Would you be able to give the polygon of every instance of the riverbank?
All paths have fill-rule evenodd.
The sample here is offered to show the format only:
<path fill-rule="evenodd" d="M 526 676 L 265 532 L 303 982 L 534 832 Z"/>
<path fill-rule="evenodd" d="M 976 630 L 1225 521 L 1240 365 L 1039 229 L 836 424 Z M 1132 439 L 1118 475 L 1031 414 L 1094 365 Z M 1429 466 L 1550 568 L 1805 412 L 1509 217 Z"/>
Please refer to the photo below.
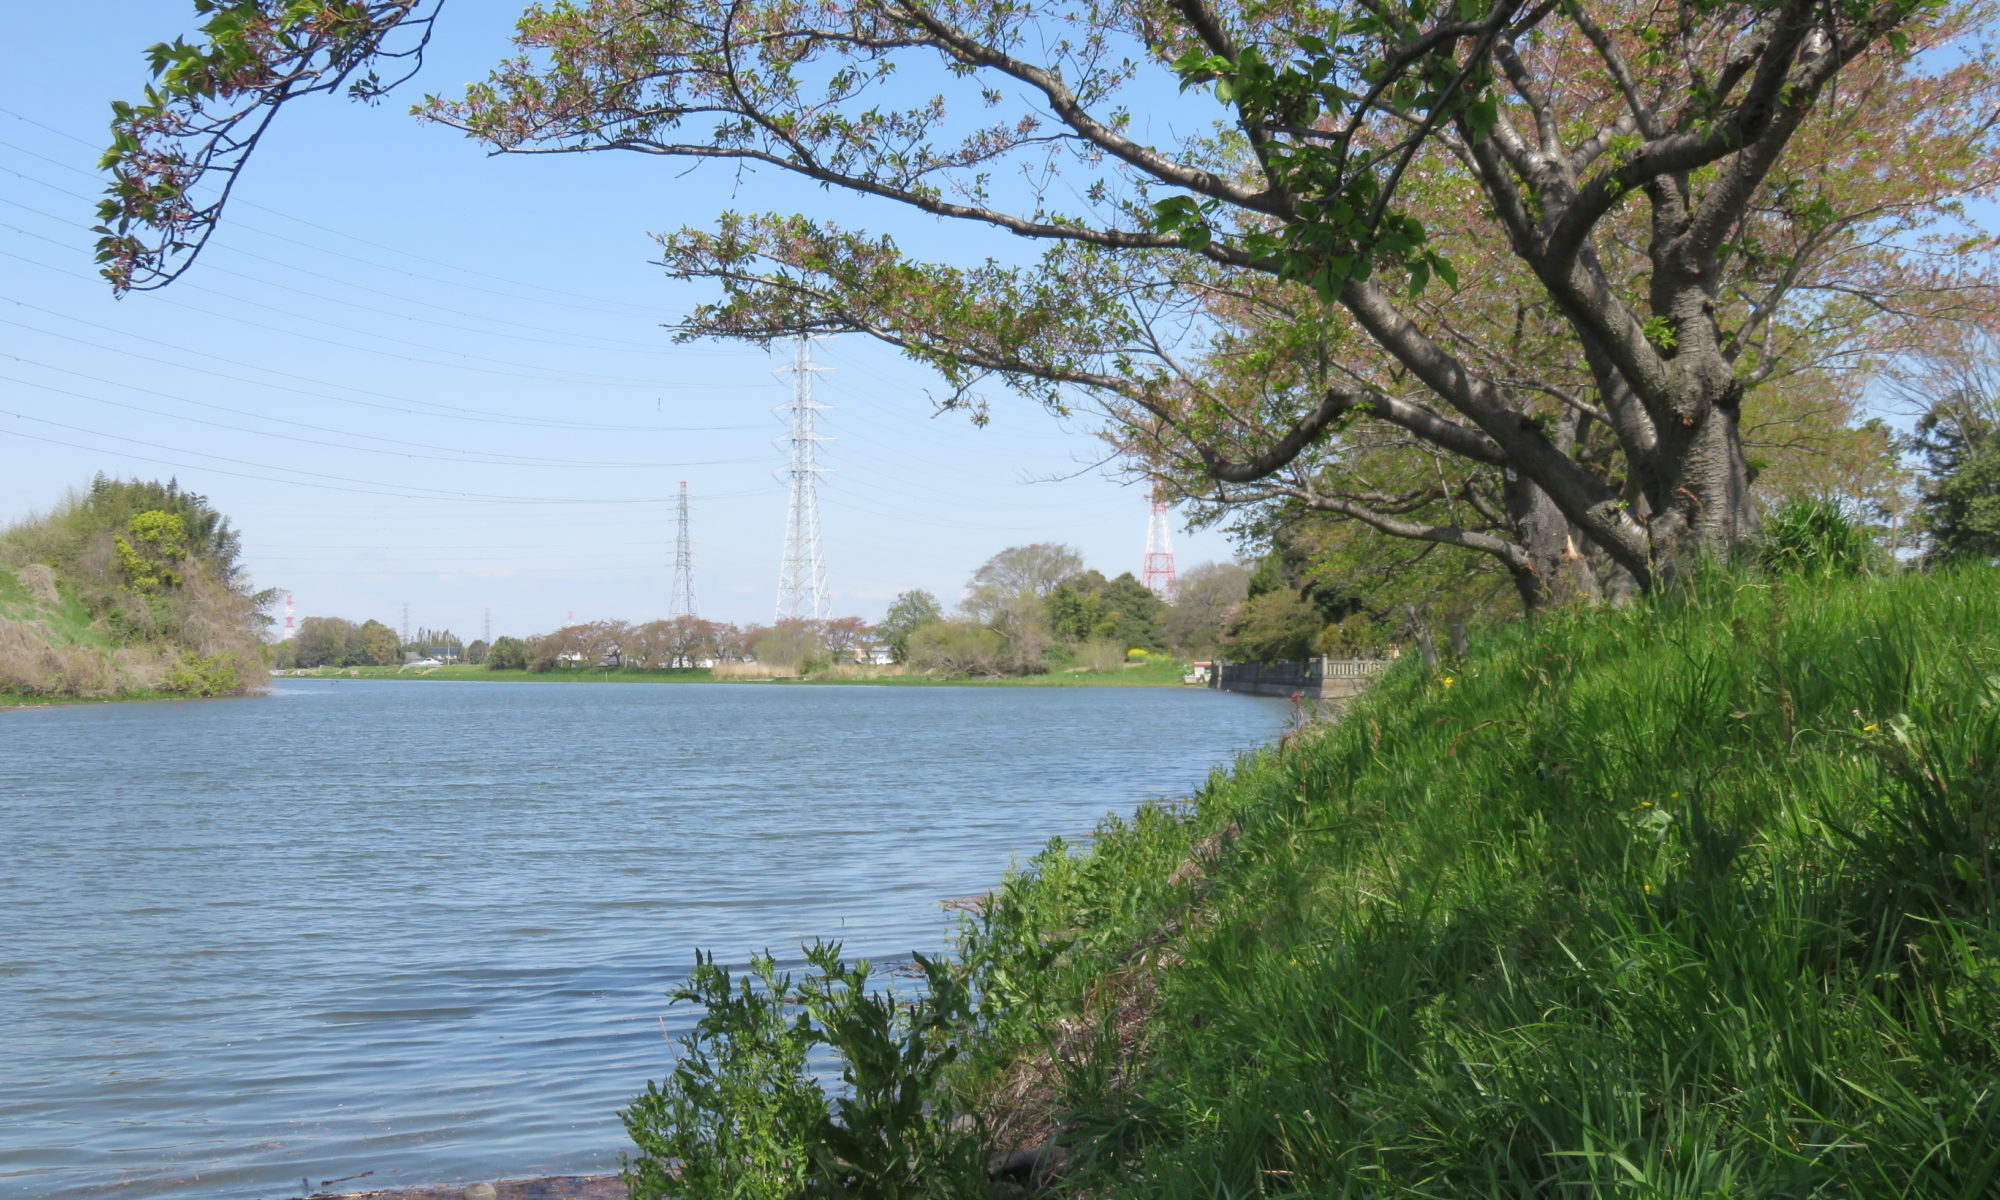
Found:
<path fill-rule="evenodd" d="M 312 1191 L 303 1200 L 626 1200 L 627 1190 L 620 1174 L 555 1176 L 524 1179 L 505 1179 L 467 1184 L 459 1183 L 360 1191 Z M 325 1186 L 330 1186 L 339 1181 L 326 1181 Z"/>
<path fill-rule="evenodd" d="M 783 1065 L 805 1060 L 791 1019 L 740 1009 L 719 1018 L 682 1058 L 734 1102 L 706 1111 L 697 1075 L 676 1074 L 636 1109 L 641 1148 L 777 1194 L 859 1186 L 853 1147 L 896 1146 L 870 1168 L 901 1177 L 895 1195 L 982 1195 L 997 1172 L 1022 1190 L 1150 1199 L 1226 1195 L 1482 1198 L 1601 1194 L 1985 1197 L 2000 1183 L 2000 901 L 2000 587 L 1986 570 L 1837 582 L 1719 576 L 1627 611 L 1560 614 L 1492 634 L 1472 656 L 1430 673 L 1403 661 L 1338 723 L 1313 727 L 1216 775 L 1190 802 L 1107 821 L 1086 849 L 1058 840 L 977 906 L 958 953 L 887 1046 L 872 1023 L 826 1001 L 809 1031 L 845 1052 L 854 1102 L 832 1112 Z"/>
<path fill-rule="evenodd" d="M 1164 659 L 1132 664 L 1115 671 L 1059 670 L 1040 675 L 1021 676 L 940 678 L 900 672 L 900 668 L 835 667 L 806 677 L 718 677 L 711 669 L 576 668 L 534 673 L 523 670 L 493 670 L 467 663 L 418 668 L 368 667 L 302 669 L 273 674 L 277 677 L 334 679 L 349 678 L 445 681 L 643 683 L 667 684 L 732 683 L 763 683 L 797 686 L 848 685 L 907 687 L 994 687 L 1023 688 L 1126 687 L 1180 687 L 1187 667 L 1177 660 Z"/>
<path fill-rule="evenodd" d="M 154 690 L 135 690 L 99 696 L 29 695 L 18 693 L 0 692 L 0 712 L 19 711 L 43 708 L 125 703 L 190 700 L 189 696 Z"/>

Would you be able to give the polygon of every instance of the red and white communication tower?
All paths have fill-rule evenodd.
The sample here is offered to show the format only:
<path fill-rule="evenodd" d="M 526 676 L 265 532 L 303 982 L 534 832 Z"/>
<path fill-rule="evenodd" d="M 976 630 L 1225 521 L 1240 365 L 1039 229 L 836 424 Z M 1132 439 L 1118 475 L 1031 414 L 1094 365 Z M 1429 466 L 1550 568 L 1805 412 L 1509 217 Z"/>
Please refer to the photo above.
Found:
<path fill-rule="evenodd" d="M 289 642 L 295 638 L 295 610 L 294 595 L 288 591 L 285 598 L 284 617 L 284 639 Z"/>
<path fill-rule="evenodd" d="M 1165 600 L 1172 602 L 1177 595 L 1177 581 L 1167 516 L 1168 504 L 1157 498 L 1152 502 L 1142 580 L 1143 584 Z"/>

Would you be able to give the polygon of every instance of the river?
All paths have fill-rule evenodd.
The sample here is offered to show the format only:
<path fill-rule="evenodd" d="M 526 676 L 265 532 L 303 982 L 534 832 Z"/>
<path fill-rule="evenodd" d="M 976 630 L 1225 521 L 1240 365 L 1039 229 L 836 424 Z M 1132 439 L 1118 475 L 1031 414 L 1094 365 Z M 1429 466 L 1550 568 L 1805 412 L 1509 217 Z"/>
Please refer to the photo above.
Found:
<path fill-rule="evenodd" d="M 794 961 L 799 943 L 823 936 L 879 961 L 945 945 L 952 925 L 939 900 L 982 891 L 1051 836 L 1086 834 L 1103 813 L 1189 792 L 1237 751 L 1268 741 L 1287 717 L 1283 702 L 1191 689 L 1032 689 L 279 680 L 271 695 L 237 701 L 58 707 L 0 714 L 0 1195 L 53 1200 L 300 1196 L 301 1183 L 350 1179 L 336 1190 L 617 1168 L 626 1141 L 616 1111 L 671 1066 L 668 1042 L 690 1019 L 665 1001 L 700 947 L 736 963 L 765 948 Z"/>

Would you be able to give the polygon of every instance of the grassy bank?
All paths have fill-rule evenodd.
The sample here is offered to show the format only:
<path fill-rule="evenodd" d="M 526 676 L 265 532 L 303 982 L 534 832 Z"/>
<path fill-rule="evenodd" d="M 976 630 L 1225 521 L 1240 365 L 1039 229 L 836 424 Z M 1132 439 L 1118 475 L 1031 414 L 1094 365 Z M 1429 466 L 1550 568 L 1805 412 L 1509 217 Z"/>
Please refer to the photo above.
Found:
<path fill-rule="evenodd" d="M 718 679 L 710 669 L 564 669 L 532 674 L 524 670 L 491 670 L 468 663 L 409 669 L 386 667 L 321 668 L 288 672 L 293 677 L 559 682 L 663 683 L 762 682 L 797 685 L 962 686 L 991 687 L 1178 687 L 1187 666 L 1171 659 L 1132 664 L 1118 671 L 1060 670 L 1033 676 L 977 678 L 941 678 L 841 666 L 803 678 L 762 680 Z"/>
<path fill-rule="evenodd" d="M 642 1148 L 709 1154 L 729 1172 L 762 1162 L 784 1178 L 764 1195 L 831 1182 L 883 1195 L 981 1195 L 989 1152 L 1015 1151 L 1016 1174 L 1064 1192 L 1103 1197 L 1896 1197 L 1971 1200 L 2000 1194 L 2000 944 L 1993 838 L 2000 819 L 2000 588 L 1987 571 L 1818 585 L 1727 577 L 1630 612 L 1568 615 L 1501 632 L 1432 679 L 1407 659 L 1341 720 L 1244 760 L 1179 809 L 1151 808 L 1105 826 L 1086 852 L 1058 842 L 989 898 L 954 967 L 933 969 L 946 1014 L 920 1009 L 897 1057 L 837 1002 L 821 1000 L 810 1027 L 846 1049 L 856 1106 L 758 1111 L 704 1126 L 675 1104 L 706 1062 L 727 1077 L 771 1069 L 740 1048 L 783 1043 L 777 1023 L 729 1050 L 712 1036 L 632 1115 Z M 854 1131 L 907 1150 L 856 1166 Z M 929 1117 L 878 1099 L 920 1093 Z M 708 1032 L 751 1019 L 726 1007 Z M 659 1141 L 661 1130 L 706 1129 L 691 1140 Z"/>
<path fill-rule="evenodd" d="M 116 655 L 119 646 L 94 624 L 90 615 L 76 598 L 58 593 L 51 575 L 0 569 L 0 661 L 0 710 L 44 706 L 181 698 L 170 692 L 144 687 L 114 688 L 113 673 L 98 664 Z M 39 682 L 52 677 L 103 689 L 99 694 L 27 691 L 5 681 L 33 678 Z M 30 575 L 25 583 L 19 574 Z"/>

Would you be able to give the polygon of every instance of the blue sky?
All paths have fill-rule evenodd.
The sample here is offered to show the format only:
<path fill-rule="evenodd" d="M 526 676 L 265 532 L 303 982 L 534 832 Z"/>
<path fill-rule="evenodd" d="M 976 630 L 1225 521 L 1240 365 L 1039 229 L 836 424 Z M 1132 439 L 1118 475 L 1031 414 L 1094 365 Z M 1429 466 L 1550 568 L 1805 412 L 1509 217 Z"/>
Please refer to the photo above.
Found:
<path fill-rule="evenodd" d="M 789 180 L 618 154 L 490 158 L 459 135 L 403 115 L 420 91 L 451 92 L 500 58 L 516 7 L 505 2 L 448 5 L 424 75 L 376 109 L 323 98 L 283 113 L 199 266 L 170 289 L 114 300 L 91 261 L 95 169 L 112 99 L 136 95 L 145 78 L 142 50 L 191 28 L 183 0 L 17 7 L 0 58 L 0 522 L 42 507 L 96 473 L 178 479 L 208 497 L 241 528 L 255 585 L 295 592 L 299 613 L 399 620 L 476 635 L 545 631 L 567 620 L 664 616 L 671 580 L 674 493 L 684 479 L 694 499 L 694 555 L 702 615 L 745 623 L 772 619 L 785 520 L 782 435 L 786 354 L 712 343 L 676 347 L 662 327 L 708 294 L 664 278 L 649 234 L 707 221 L 726 208 L 796 208 L 935 245 L 951 233 L 897 208 L 857 203 Z M 1065 422 L 997 390 L 988 428 L 933 411 L 934 376 L 859 338 L 817 345 L 823 433 L 821 519 L 833 611 L 876 619 L 896 593 L 920 586 L 954 602 L 970 572 L 1001 547 L 1040 540 L 1071 543 L 1108 575 L 1141 567 L 1148 496 L 1111 476 L 1087 421 Z M 1175 529 L 1179 566 L 1231 556 L 1225 538 Z"/>

